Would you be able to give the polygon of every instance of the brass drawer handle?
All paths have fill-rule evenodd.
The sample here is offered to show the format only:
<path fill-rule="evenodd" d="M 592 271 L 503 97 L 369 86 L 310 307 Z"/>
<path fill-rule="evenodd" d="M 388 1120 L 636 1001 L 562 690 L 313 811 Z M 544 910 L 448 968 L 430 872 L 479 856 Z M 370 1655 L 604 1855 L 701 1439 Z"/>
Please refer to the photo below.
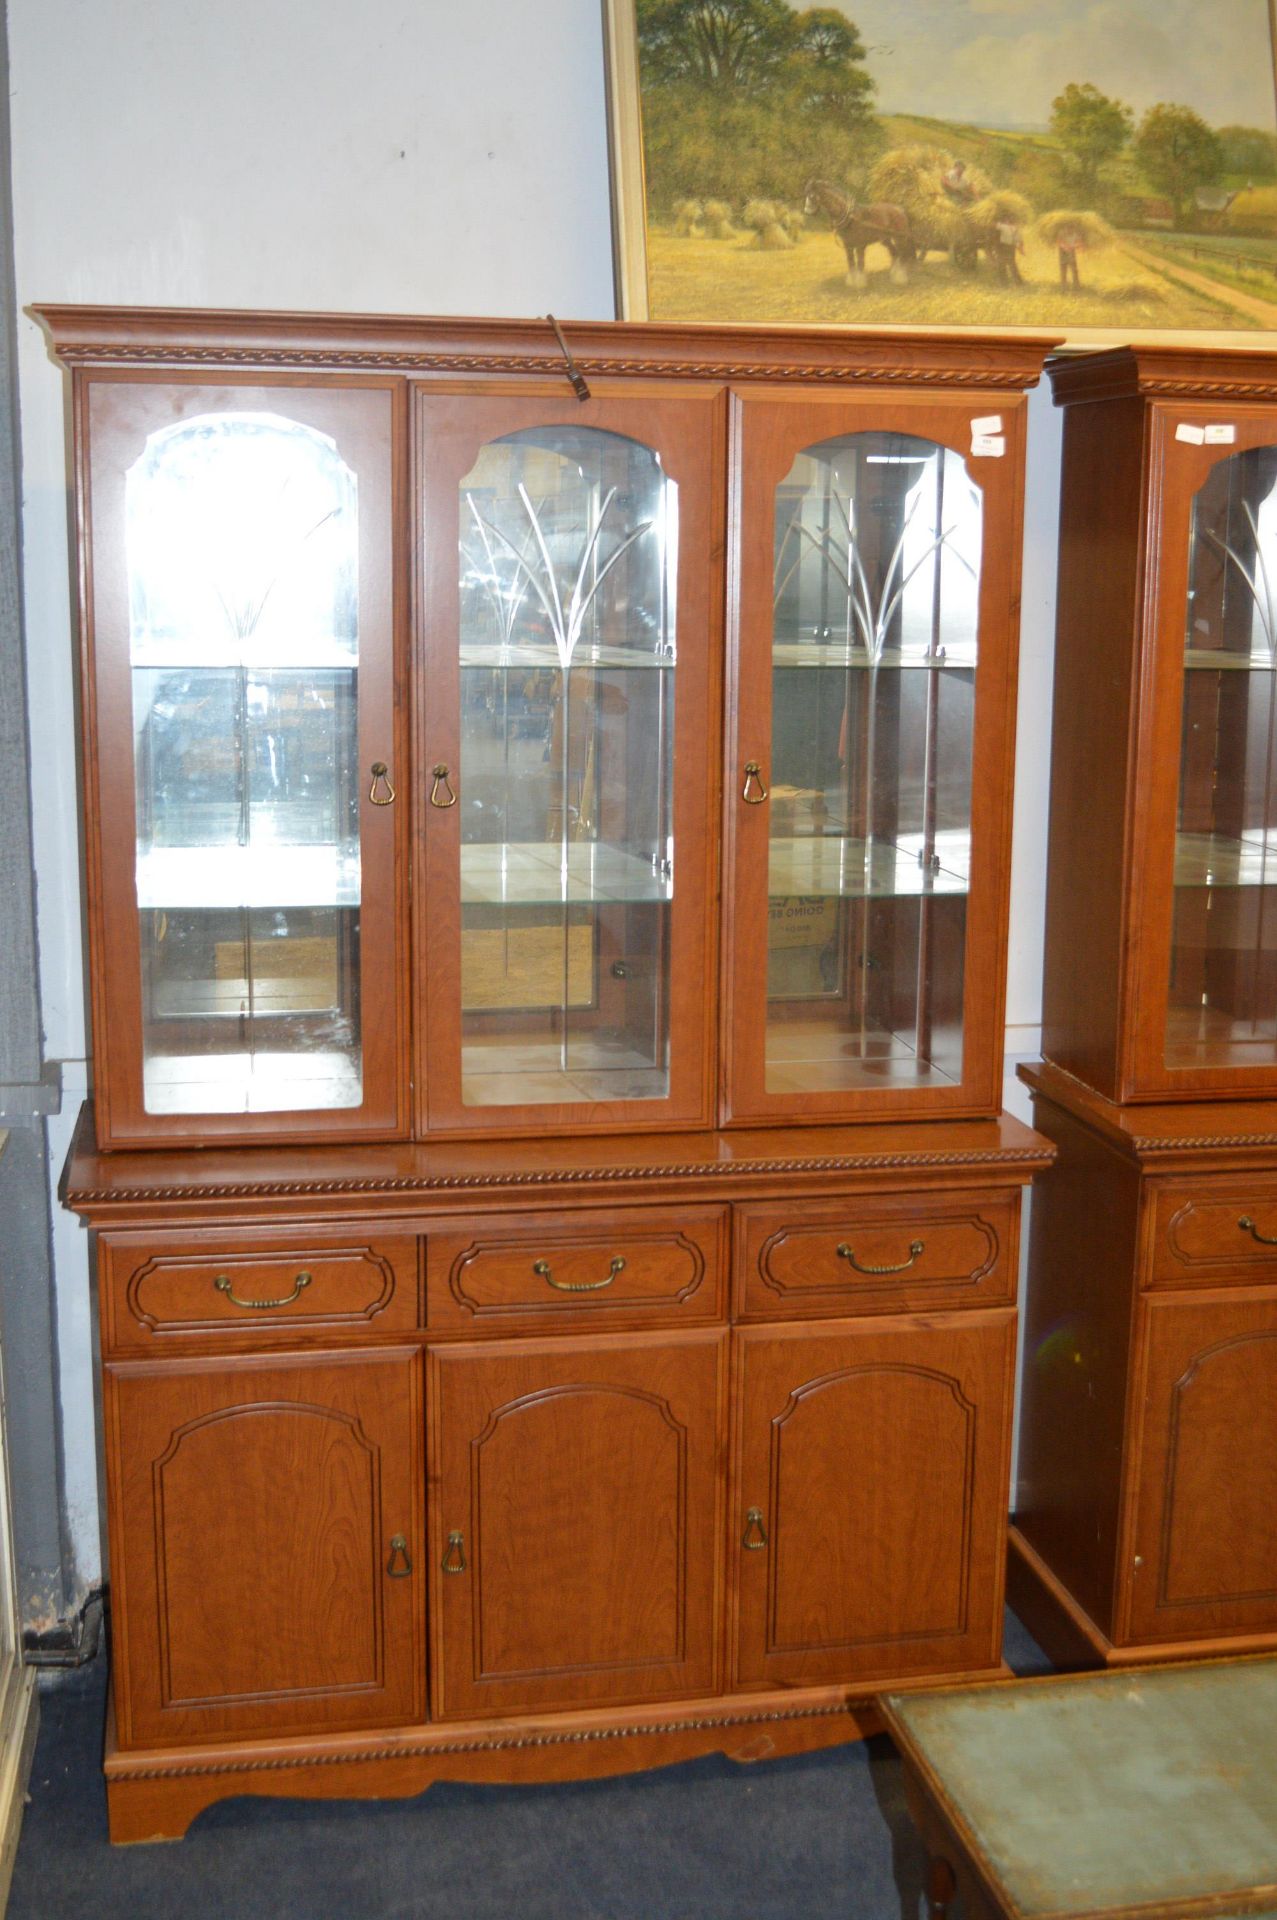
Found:
<path fill-rule="evenodd" d="M 1266 1236 L 1259 1232 L 1252 1219 L 1244 1215 L 1238 1219 L 1238 1228 L 1249 1233 L 1257 1243 L 1267 1246 L 1277 1246 L 1277 1237 Z"/>
<path fill-rule="evenodd" d="M 401 1534 L 396 1534 L 390 1540 L 390 1552 L 386 1570 L 388 1576 L 394 1578 L 408 1578 L 412 1572 L 412 1562 L 407 1550 L 406 1538 Z M 402 1565 L 396 1566 L 396 1559 L 402 1560 Z"/>
<path fill-rule="evenodd" d="M 768 797 L 768 790 L 762 780 L 760 763 L 751 760 L 745 764 L 745 779 L 741 797 L 747 804 L 756 805 L 763 803 Z M 751 793 L 751 785 L 756 786 L 757 792 Z"/>
<path fill-rule="evenodd" d="M 443 810 L 456 806 L 457 796 L 450 783 L 450 769 L 446 763 L 438 763 L 432 769 L 432 786 L 429 798 L 430 805 Z M 447 797 L 443 799 L 439 798 L 441 787 Z"/>
<path fill-rule="evenodd" d="M 441 1565 L 444 1574 L 460 1574 L 466 1572 L 467 1564 L 464 1553 L 463 1532 L 459 1531 L 448 1532 L 446 1549 Z"/>
<path fill-rule="evenodd" d="M 215 1277 L 214 1284 L 216 1290 L 226 1295 L 232 1304 L 243 1309 L 256 1311 L 277 1310 L 292 1304 L 312 1282 L 313 1276 L 309 1271 L 301 1271 L 296 1276 L 292 1292 L 286 1296 L 274 1299 L 244 1299 L 234 1294 L 232 1279 L 224 1273 Z"/>
<path fill-rule="evenodd" d="M 370 770 L 371 778 L 368 799 L 373 805 L 387 806 L 393 803 L 396 797 L 395 790 L 388 777 L 388 769 L 386 763 L 379 761 L 372 763 Z M 382 795 L 377 794 L 379 784 L 384 785 L 385 791 Z"/>
<path fill-rule="evenodd" d="M 533 1263 L 533 1271 L 549 1285 L 557 1290 L 569 1293 L 579 1293 L 595 1291 L 610 1286 L 618 1274 L 625 1269 L 626 1260 L 618 1255 L 612 1259 L 608 1274 L 603 1278 L 588 1282 L 570 1283 L 554 1279 L 550 1264 L 542 1258 Z"/>
<path fill-rule="evenodd" d="M 924 1243 L 918 1239 L 910 1243 L 908 1258 L 901 1263 L 881 1265 L 859 1262 L 850 1244 L 842 1243 L 836 1249 L 838 1257 L 847 1260 L 856 1271 L 868 1275 L 890 1275 L 906 1271 L 924 1251 Z"/>
<path fill-rule="evenodd" d="M 746 1522 L 741 1544 L 745 1551 L 764 1551 L 769 1543 L 761 1510 L 752 1506 L 747 1512 Z"/>

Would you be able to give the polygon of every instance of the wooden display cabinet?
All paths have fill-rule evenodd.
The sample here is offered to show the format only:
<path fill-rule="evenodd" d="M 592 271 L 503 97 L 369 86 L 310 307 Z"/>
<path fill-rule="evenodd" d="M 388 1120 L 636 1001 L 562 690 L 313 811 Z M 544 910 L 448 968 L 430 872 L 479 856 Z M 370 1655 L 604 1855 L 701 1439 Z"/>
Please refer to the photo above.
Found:
<path fill-rule="evenodd" d="M 611 1773 L 721 1749 L 745 1760 L 839 1741 L 876 1727 L 879 1689 L 999 1670 L 1020 1191 L 1051 1150 L 998 1110 L 1025 388 L 1038 376 L 1044 342 L 588 325 L 566 330 L 586 399 L 543 324 L 44 310 L 57 355 L 72 368 L 80 486 L 90 905 L 99 1086 L 69 1162 L 63 1195 L 95 1230 L 104 1366 L 116 1701 L 106 1766 L 114 1837 L 171 1835 L 225 1794 L 413 1794 L 437 1778 L 519 1781 Z"/>
<path fill-rule="evenodd" d="M 1266 357 L 1139 348 L 1051 364 L 1056 400 L 1066 408 L 1042 1069 L 1028 1072 L 1038 1127 L 1057 1145 L 1058 1161 L 1034 1201 L 1027 1308 L 1020 1488 L 1011 1552 L 1017 1604 L 1060 1658 L 1112 1661 L 1277 1644 L 1277 1426 L 1272 1417 L 1277 1349 L 1277 1222 L 1270 1205 L 1277 1165 L 1277 695 L 1277 380 Z"/>

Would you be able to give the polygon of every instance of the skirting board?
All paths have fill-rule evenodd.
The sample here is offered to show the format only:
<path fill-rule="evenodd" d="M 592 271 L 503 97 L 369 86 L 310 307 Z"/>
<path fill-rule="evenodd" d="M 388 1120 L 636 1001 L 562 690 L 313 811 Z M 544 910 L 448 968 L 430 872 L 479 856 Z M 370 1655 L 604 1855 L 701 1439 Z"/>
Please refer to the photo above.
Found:
<path fill-rule="evenodd" d="M 440 1780 L 516 1784 L 607 1777 L 719 1752 L 742 1764 L 852 1742 L 882 1730 L 875 1693 L 1011 1677 L 1003 1663 L 978 1672 L 910 1677 L 867 1692 L 847 1686 L 760 1692 L 519 1719 L 435 1723 L 359 1734 L 121 1752 L 116 1744 L 113 1702 L 109 1705 L 105 1760 L 110 1836 L 116 1845 L 180 1838 L 197 1814 L 217 1800 L 243 1794 L 303 1798 L 410 1798 Z"/>
<path fill-rule="evenodd" d="M 39 1699 L 34 1671 L 10 1659 L 0 1694 L 0 1916 L 6 1907 L 20 1834 L 39 1721 Z"/>

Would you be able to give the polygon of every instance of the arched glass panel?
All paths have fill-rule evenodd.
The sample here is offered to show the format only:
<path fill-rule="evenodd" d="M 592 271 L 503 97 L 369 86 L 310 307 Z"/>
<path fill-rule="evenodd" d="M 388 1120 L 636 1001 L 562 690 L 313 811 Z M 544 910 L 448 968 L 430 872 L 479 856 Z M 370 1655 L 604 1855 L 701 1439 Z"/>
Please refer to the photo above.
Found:
<path fill-rule="evenodd" d="M 247 1112 L 356 1106 L 363 1099 L 358 984 L 360 875 L 357 763 L 358 571 L 356 480 L 328 436 L 277 415 L 236 412 L 201 416 L 153 433 L 126 480 L 126 525 L 137 818 L 136 882 L 141 925 L 145 1109 L 153 1113 Z"/>
<path fill-rule="evenodd" d="M 460 488 L 461 819 L 463 1099 L 470 1106 L 660 1098 L 669 1091 L 669 942 L 674 883 L 672 810 L 677 492 L 651 449 L 615 434 L 591 428 L 549 427 L 515 433 L 485 446 Z"/>
<path fill-rule="evenodd" d="M 1212 468 L 1192 507 L 1170 985 L 1165 1057 L 1168 1068 L 1269 1065 L 1277 1056 L 1277 500 L 1277 447 L 1256 447 L 1225 459 Z"/>
<path fill-rule="evenodd" d="M 835 1092 L 873 1086 L 950 1084 L 960 1080 L 982 500 L 959 455 L 924 439 L 870 431 L 824 442 L 801 452 L 775 494 L 773 702 L 766 1088 L 771 1093 Z"/>

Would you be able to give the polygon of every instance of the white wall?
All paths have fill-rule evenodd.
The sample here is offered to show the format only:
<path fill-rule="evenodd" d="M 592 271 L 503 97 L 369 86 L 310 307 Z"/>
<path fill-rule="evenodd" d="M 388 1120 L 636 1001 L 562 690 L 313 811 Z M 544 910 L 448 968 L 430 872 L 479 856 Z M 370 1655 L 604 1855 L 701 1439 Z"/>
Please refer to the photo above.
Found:
<path fill-rule="evenodd" d="M 13 129 L 16 278 L 19 307 L 48 302 L 609 317 L 613 307 L 600 0 L 363 0 L 355 7 L 327 0 L 8 0 Z M 42 978 L 48 1053 L 67 1062 L 68 1113 L 53 1144 L 64 1146 L 83 1085 L 85 1044 L 63 386 L 34 323 L 20 315 L 20 396 L 24 469 L 24 553 Z M 1012 1051 L 1033 1052 L 1039 1014 L 1045 776 L 1058 440 L 1050 406 L 1035 395 L 1025 579 L 1020 752 L 1008 1017 Z M 90 1583 L 99 1572 L 89 1297 L 83 1231 L 62 1213 L 56 1243 L 61 1378 L 71 1515 L 81 1579 Z"/>

